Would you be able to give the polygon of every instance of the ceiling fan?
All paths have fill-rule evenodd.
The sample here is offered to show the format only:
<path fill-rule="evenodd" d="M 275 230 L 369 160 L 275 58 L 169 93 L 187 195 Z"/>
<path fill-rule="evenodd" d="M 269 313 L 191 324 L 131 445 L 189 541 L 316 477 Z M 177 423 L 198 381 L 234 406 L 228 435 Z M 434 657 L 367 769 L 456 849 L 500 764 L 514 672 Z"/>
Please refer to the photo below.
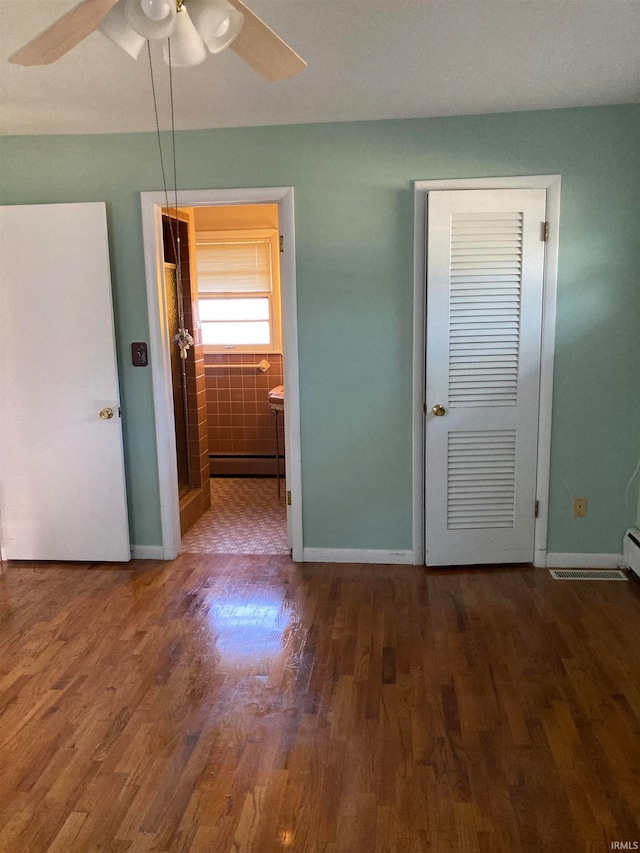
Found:
<path fill-rule="evenodd" d="M 306 68 L 306 62 L 240 0 L 82 0 L 77 5 L 11 56 L 9 62 L 21 65 L 41 65 L 53 63 L 97 29 L 116 43 L 136 60 L 147 39 L 165 39 L 165 60 L 178 67 L 196 65 L 203 61 L 208 51 L 215 54 L 228 46 L 266 80 L 275 81 L 291 77 Z M 170 39 L 170 56 L 166 43 Z"/>

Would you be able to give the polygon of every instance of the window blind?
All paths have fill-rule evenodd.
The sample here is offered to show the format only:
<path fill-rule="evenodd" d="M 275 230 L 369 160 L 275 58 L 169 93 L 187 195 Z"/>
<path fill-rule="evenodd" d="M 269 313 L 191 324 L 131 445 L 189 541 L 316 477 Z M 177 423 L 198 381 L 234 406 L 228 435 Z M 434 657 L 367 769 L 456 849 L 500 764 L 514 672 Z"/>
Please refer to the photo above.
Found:
<path fill-rule="evenodd" d="M 271 289 L 271 244 L 269 239 L 226 238 L 219 240 L 198 241 L 196 249 L 198 280 L 198 289 L 200 294 L 245 293 L 254 292 L 270 293 Z"/>

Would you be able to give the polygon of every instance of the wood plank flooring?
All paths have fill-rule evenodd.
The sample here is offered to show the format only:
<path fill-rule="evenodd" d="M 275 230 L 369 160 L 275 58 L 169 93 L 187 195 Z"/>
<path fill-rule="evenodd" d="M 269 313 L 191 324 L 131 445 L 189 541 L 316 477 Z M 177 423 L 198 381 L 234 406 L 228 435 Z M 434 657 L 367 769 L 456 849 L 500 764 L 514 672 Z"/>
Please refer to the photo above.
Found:
<path fill-rule="evenodd" d="M 6 563 L 0 570 L 0 847 L 1 853 L 147 853 L 276 853 L 609 853 L 614 842 L 640 842 L 640 587 L 637 583 L 552 581 L 545 570 L 521 568 L 426 571 L 418 567 L 293 564 L 287 557 L 184 555 L 172 563 L 136 562 L 128 566 Z"/>

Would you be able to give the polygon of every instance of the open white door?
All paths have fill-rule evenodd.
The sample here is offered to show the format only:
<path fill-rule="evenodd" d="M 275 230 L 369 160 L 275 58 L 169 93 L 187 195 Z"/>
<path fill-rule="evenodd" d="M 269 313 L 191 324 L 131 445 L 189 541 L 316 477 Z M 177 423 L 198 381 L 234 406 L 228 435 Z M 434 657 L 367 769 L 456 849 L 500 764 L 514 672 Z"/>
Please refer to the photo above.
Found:
<path fill-rule="evenodd" d="M 68 204 L 0 207 L 0 499 L 2 556 L 6 559 L 102 561 L 129 561 L 130 553 L 115 347 L 105 205 L 101 203 Z"/>
<path fill-rule="evenodd" d="M 533 561 L 534 551 L 536 481 L 544 257 L 545 190 L 506 190 L 443 191 L 429 193 L 427 283 L 425 537 L 426 562 L 429 566 Z"/>

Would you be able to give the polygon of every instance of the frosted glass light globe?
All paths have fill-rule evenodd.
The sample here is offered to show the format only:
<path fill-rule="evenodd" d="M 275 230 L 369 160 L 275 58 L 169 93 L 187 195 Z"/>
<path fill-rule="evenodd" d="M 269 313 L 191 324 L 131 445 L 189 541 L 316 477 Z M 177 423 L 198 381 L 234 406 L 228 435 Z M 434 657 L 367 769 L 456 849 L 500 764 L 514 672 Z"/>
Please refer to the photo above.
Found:
<path fill-rule="evenodd" d="M 216 37 L 223 37 L 229 31 L 230 25 L 230 19 L 227 17 L 219 24 L 215 31 Z"/>
<path fill-rule="evenodd" d="M 171 0 L 140 0 L 141 8 L 146 17 L 147 17 L 151 20 L 158 21 L 164 20 L 171 12 L 172 6 Z"/>

